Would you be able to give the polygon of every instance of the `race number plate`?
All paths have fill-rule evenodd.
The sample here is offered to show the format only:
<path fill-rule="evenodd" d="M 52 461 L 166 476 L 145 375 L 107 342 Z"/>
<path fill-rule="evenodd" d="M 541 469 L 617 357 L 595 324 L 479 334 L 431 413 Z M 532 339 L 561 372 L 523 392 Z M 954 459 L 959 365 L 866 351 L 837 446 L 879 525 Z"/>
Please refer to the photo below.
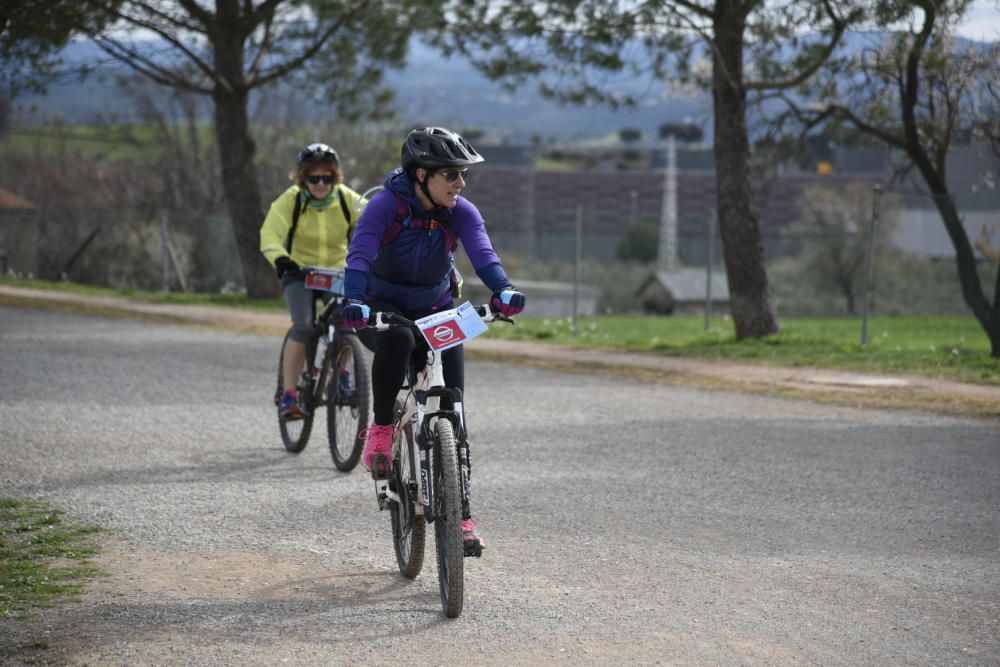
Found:
<path fill-rule="evenodd" d="M 415 321 L 431 349 L 437 352 L 446 350 L 478 336 L 486 331 L 487 326 L 468 301 L 456 308 L 439 312 Z"/>
<path fill-rule="evenodd" d="M 305 280 L 305 286 L 310 289 L 329 292 L 340 295 L 343 295 L 344 274 L 344 270 L 328 269 L 314 270 L 308 274 Z"/>

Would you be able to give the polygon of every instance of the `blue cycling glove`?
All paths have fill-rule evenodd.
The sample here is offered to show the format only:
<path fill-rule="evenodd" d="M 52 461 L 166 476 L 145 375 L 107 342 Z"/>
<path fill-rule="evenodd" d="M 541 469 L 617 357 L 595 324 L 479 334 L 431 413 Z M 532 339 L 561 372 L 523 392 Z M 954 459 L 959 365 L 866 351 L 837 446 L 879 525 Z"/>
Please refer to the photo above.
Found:
<path fill-rule="evenodd" d="M 526 303 L 526 299 L 524 294 L 511 288 L 507 288 L 493 295 L 490 302 L 492 307 L 506 317 L 511 317 L 523 311 Z"/>
<path fill-rule="evenodd" d="M 345 327 L 353 329 L 360 329 L 366 326 L 371 313 L 370 307 L 360 301 L 346 300 L 341 312 L 341 317 Z"/>

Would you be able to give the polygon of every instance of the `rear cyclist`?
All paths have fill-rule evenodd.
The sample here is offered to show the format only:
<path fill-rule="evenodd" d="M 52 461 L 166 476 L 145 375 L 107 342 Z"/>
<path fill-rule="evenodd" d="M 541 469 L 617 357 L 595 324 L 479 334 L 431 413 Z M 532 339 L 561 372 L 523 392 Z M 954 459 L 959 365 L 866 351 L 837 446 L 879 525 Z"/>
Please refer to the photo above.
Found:
<path fill-rule="evenodd" d="M 298 153 L 296 169 L 289 176 L 294 183 L 272 203 L 260 231 L 260 250 L 277 271 L 293 324 L 292 333 L 284 352 L 282 386 L 286 388 L 279 404 L 280 417 L 287 419 L 301 418 L 303 414 L 295 388 L 305 363 L 305 346 L 311 332 L 314 315 L 315 292 L 305 287 L 302 266 L 308 265 L 326 268 L 343 268 L 351 235 L 357 223 L 351 216 L 361 199 L 360 195 L 343 184 L 343 175 L 336 151 L 324 143 L 312 143 Z M 331 295 L 324 293 L 324 301 Z"/>
<path fill-rule="evenodd" d="M 402 148 L 402 165 L 385 177 L 385 189 L 375 195 L 361 217 L 348 254 L 345 288 L 344 323 L 348 328 L 363 328 L 371 311 L 394 312 L 412 320 L 454 306 L 455 277 L 453 252 L 460 240 L 478 276 L 493 293 L 492 305 L 508 317 L 523 311 L 526 297 L 515 289 L 504 270 L 488 236 L 482 215 L 472 203 L 459 195 L 465 187 L 469 167 L 485 161 L 460 135 L 444 128 L 430 127 L 411 131 Z M 405 378 L 406 366 L 417 343 L 411 328 L 400 327 L 377 333 L 372 371 L 374 413 L 363 453 L 363 463 L 377 479 L 387 476 L 391 467 L 393 430 L 393 404 Z M 464 390 L 464 353 L 461 345 L 441 353 L 445 385 Z M 474 518 L 462 523 L 465 542 L 481 549 L 484 545 Z"/>

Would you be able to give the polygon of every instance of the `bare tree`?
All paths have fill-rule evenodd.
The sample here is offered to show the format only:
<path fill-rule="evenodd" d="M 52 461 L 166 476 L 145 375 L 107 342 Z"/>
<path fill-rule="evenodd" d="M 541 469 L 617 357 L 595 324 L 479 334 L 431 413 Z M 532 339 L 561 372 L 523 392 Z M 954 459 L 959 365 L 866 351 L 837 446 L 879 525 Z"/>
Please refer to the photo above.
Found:
<path fill-rule="evenodd" d="M 90 9 L 110 19 L 113 30 L 97 31 L 80 24 L 83 33 L 91 36 L 106 53 L 158 84 L 211 98 L 221 174 L 221 189 L 235 232 L 248 295 L 269 296 L 277 291 L 272 271 L 258 253 L 258 232 L 264 211 L 256 170 L 257 155 L 248 113 L 249 92 L 282 82 L 317 90 L 315 104 L 325 106 L 328 114 L 363 108 L 375 116 L 387 109 L 388 93 L 378 85 L 381 64 L 399 64 L 405 56 L 407 40 L 386 35 L 408 34 L 409 20 L 427 10 L 426 3 L 401 0 L 378 2 L 371 0 L 215 0 L 213 8 L 194 0 L 85 0 Z M 155 35 L 156 41 L 144 44 L 120 37 L 124 29 Z"/>
<path fill-rule="evenodd" d="M 874 212 L 872 188 L 864 183 L 851 183 L 841 192 L 832 189 L 815 187 L 806 189 L 800 201 L 801 216 L 782 233 L 801 247 L 803 263 L 806 268 L 805 278 L 821 290 L 835 290 L 843 297 L 847 313 L 855 314 L 855 299 L 860 287 L 859 282 L 867 254 Z M 880 255 L 890 250 L 890 240 L 897 225 L 898 196 L 886 195 L 881 203 L 880 219 L 875 227 L 876 239 L 874 247 Z"/>
<path fill-rule="evenodd" d="M 915 169 L 935 204 L 955 250 L 962 297 L 991 341 L 991 356 L 1000 358 L 1000 271 L 997 275 L 991 304 L 977 269 L 973 245 L 964 227 L 955 197 L 948 184 L 946 171 L 948 151 L 957 139 L 981 137 L 997 147 L 1000 124 L 1000 43 L 960 45 L 951 33 L 970 3 L 966 0 L 881 1 L 874 7 L 873 20 L 883 25 L 908 24 L 908 29 L 897 31 L 858 53 L 831 60 L 826 74 L 802 92 L 821 101 L 805 105 L 796 97 L 784 95 L 789 110 L 781 120 L 792 118 L 804 124 L 805 131 L 842 122 L 878 139 L 907 158 L 905 169 Z"/>

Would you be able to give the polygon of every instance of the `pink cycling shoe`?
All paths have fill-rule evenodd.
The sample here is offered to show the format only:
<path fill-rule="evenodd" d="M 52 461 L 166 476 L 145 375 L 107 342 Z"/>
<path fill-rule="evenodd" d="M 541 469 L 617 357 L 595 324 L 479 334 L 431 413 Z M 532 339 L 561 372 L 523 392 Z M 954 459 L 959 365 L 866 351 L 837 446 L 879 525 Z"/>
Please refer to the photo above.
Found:
<path fill-rule="evenodd" d="M 387 425 L 371 424 L 362 436 L 365 442 L 362 458 L 365 468 L 371 472 L 374 479 L 385 479 L 389 477 L 391 469 L 394 428 L 392 424 Z"/>

